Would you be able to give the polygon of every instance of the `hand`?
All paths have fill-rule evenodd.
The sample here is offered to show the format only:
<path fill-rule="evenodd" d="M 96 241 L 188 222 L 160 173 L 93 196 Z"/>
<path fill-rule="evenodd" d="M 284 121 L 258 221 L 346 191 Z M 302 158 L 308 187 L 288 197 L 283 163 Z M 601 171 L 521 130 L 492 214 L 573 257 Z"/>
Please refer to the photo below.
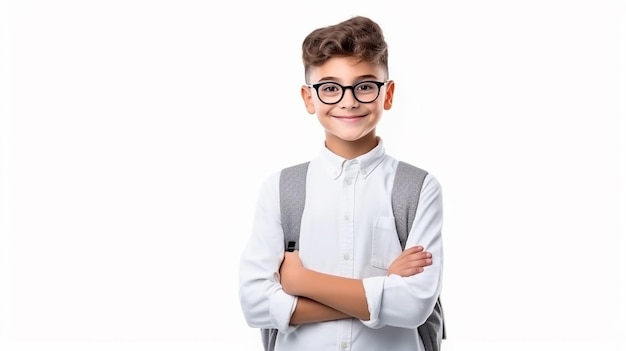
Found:
<path fill-rule="evenodd" d="M 403 251 L 390 265 L 388 269 L 387 275 L 395 274 L 405 278 L 423 272 L 425 267 L 432 265 L 432 254 L 428 252 L 425 252 L 423 246 L 414 246 Z"/>
<path fill-rule="evenodd" d="M 283 261 L 280 268 L 279 272 L 280 276 L 280 282 L 284 291 L 288 294 L 292 295 L 297 296 L 297 287 L 299 286 L 298 279 L 302 277 L 302 273 L 304 269 L 303 265 L 299 257 L 298 250 L 293 252 L 285 252 Z"/>

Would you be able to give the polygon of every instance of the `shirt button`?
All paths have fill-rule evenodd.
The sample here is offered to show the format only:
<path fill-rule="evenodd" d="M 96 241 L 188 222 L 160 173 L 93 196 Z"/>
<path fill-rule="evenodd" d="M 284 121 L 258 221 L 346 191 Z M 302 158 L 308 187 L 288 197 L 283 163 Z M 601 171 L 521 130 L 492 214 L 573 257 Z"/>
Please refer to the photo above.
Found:
<path fill-rule="evenodd" d="M 343 257 L 345 259 L 343 260 L 348 260 L 350 259 L 350 255 L 347 253 L 345 253 Z"/>
<path fill-rule="evenodd" d="M 345 220 L 348 221 L 350 220 L 350 215 L 348 214 L 347 213 L 344 217 Z"/>
<path fill-rule="evenodd" d="M 347 185 L 351 185 L 352 183 L 352 179 L 347 179 L 346 182 Z"/>
<path fill-rule="evenodd" d="M 341 349 L 346 349 L 348 346 L 347 342 L 341 342 L 341 346 L 340 344 Z"/>

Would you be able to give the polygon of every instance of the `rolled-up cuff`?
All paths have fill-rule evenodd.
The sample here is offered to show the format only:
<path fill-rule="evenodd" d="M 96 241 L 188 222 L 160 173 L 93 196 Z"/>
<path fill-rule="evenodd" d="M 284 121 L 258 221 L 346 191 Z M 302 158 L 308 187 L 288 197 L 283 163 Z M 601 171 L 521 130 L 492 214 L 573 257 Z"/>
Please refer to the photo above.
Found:
<path fill-rule="evenodd" d="M 367 278 L 362 280 L 363 285 L 370 315 L 370 319 L 368 321 L 360 320 L 364 325 L 370 328 L 375 329 L 381 328 L 383 326 L 379 319 L 385 278 L 383 275 L 379 277 L 375 277 Z"/>
<path fill-rule="evenodd" d="M 278 329 L 278 331 L 284 334 L 288 334 L 295 330 L 296 326 L 290 326 L 290 320 L 297 304 L 297 297 L 287 294 L 280 290 L 272 295 L 269 302 L 270 318 L 271 323 Z"/>

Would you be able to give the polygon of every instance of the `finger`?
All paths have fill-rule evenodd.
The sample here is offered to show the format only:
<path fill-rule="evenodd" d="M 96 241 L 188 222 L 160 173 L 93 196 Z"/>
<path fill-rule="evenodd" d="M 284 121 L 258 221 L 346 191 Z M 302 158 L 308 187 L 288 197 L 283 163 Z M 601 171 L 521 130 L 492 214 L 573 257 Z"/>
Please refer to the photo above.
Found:
<path fill-rule="evenodd" d="M 406 257 L 412 260 L 421 259 L 428 259 L 432 258 L 432 254 L 429 252 L 416 252 L 418 253 L 413 253 L 409 255 Z"/>
<path fill-rule="evenodd" d="M 404 250 L 404 252 L 411 253 L 419 252 L 424 251 L 424 247 L 419 245 L 417 246 L 411 247 Z"/>
<path fill-rule="evenodd" d="M 420 246 L 415 246 L 417 247 L 412 247 L 405 250 L 401 252 L 398 258 L 407 257 L 424 251 L 424 248 Z"/>
<path fill-rule="evenodd" d="M 432 258 L 432 254 L 428 252 L 417 252 L 413 253 L 409 252 L 407 252 L 397 258 L 396 261 L 399 264 L 404 264 L 409 262 L 421 260 L 430 259 Z"/>
<path fill-rule="evenodd" d="M 416 261 L 416 264 L 421 267 L 424 267 L 432 265 L 432 259 L 422 259 L 424 260 L 420 260 Z"/>
<path fill-rule="evenodd" d="M 407 269 L 413 269 L 427 267 L 432 265 L 432 260 L 430 259 L 424 259 L 420 260 L 415 260 L 407 262 L 406 262 L 401 266 L 400 270 Z"/>
<path fill-rule="evenodd" d="M 422 259 L 424 260 L 419 260 L 411 262 L 411 266 L 416 267 L 414 266 L 421 267 L 426 267 L 432 265 L 432 260 L 430 259 Z"/>

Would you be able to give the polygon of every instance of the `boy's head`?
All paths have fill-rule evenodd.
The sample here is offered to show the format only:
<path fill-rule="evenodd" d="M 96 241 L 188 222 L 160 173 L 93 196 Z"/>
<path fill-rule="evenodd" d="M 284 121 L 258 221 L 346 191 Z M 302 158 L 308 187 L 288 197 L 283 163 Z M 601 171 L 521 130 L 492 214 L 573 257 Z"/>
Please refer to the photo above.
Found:
<path fill-rule="evenodd" d="M 387 56 L 387 46 L 380 27 L 370 19 L 363 17 L 355 17 L 335 25 L 316 29 L 307 36 L 303 43 L 303 56 L 306 84 L 301 87 L 301 94 L 307 110 L 310 114 L 316 114 L 319 121 L 325 130 L 327 148 L 344 158 L 352 158 L 367 152 L 379 144 L 375 130 L 384 110 L 391 109 L 395 84 L 388 77 Z"/>
<path fill-rule="evenodd" d="M 352 57 L 359 60 L 379 65 L 384 69 L 386 75 L 388 75 L 388 49 L 380 26 L 369 18 L 358 16 L 334 25 L 316 29 L 305 38 L 302 45 L 302 55 L 305 71 L 305 81 L 309 85 L 309 74 L 312 67 L 320 66 L 332 57 Z"/>

